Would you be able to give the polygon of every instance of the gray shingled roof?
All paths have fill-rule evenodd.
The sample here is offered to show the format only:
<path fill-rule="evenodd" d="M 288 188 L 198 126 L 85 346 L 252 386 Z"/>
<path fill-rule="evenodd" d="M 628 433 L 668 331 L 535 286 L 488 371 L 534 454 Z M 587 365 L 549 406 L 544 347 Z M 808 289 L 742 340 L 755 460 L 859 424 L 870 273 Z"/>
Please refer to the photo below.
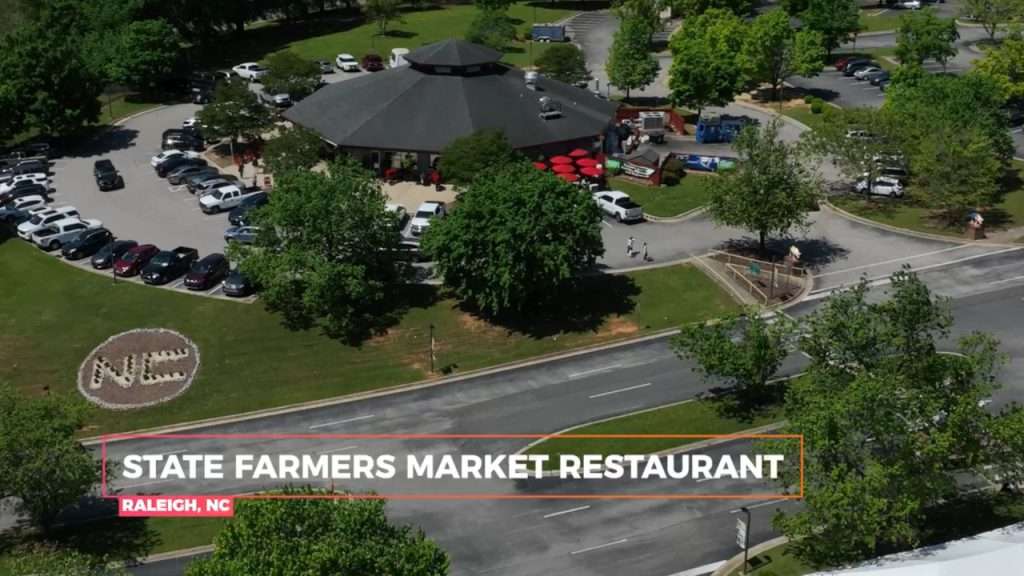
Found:
<path fill-rule="evenodd" d="M 466 67 L 498 62 L 503 57 L 502 53 L 484 46 L 457 39 L 449 39 L 424 46 L 412 51 L 405 56 L 406 60 L 415 64 L 439 66 Z"/>
<path fill-rule="evenodd" d="M 313 130 L 337 146 L 402 151 L 439 152 L 453 140 L 483 129 L 501 129 L 514 148 L 525 148 L 600 135 L 612 120 L 618 104 L 595 97 L 587 91 L 551 79 L 539 78 L 536 91 L 526 88 L 523 71 L 498 64 L 491 73 L 464 76 L 426 73 L 408 66 L 366 75 L 326 86 L 296 104 L 284 113 L 287 119 Z M 549 96 L 562 105 L 562 117 L 547 120 L 539 118 L 541 96 Z"/>

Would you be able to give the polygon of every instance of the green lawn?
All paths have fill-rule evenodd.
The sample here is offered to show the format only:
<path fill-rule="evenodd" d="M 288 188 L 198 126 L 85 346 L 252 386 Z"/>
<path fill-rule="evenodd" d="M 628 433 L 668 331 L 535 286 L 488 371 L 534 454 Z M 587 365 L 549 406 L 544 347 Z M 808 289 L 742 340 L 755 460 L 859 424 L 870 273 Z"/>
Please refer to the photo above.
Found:
<path fill-rule="evenodd" d="M 271 53 L 281 50 L 291 50 L 305 58 L 333 61 L 339 53 L 350 53 L 360 59 L 366 53 L 374 52 L 386 58 L 392 48 L 403 47 L 411 49 L 440 40 L 463 37 L 476 13 L 476 8 L 471 5 L 454 5 L 403 13 L 403 22 L 391 23 L 387 35 L 378 35 L 377 25 L 357 19 L 324 18 L 294 23 L 276 21 L 246 30 L 242 36 L 224 43 L 224 50 L 214 56 L 214 66 L 229 66 L 248 60 L 263 60 Z M 508 13 L 516 26 L 518 39 L 528 38 L 532 24 L 559 21 L 574 13 L 569 4 L 552 3 L 546 6 L 518 3 L 511 6 Z M 506 49 L 505 62 L 521 67 L 529 64 L 549 45 L 518 40 Z"/>
<path fill-rule="evenodd" d="M 102 125 L 111 124 L 125 117 L 159 106 L 161 102 L 148 101 L 140 98 L 134 94 L 121 94 L 108 98 L 104 95 L 100 100 L 102 107 L 98 123 Z"/>
<path fill-rule="evenodd" d="M 800 104 L 784 107 L 782 111 L 783 115 L 790 117 L 804 124 L 813 130 L 821 125 L 835 109 L 828 104 L 824 104 L 822 108 L 822 112 L 816 114 L 812 112 L 810 106 L 801 102 Z"/>
<path fill-rule="evenodd" d="M 714 175 L 708 175 L 689 173 L 677 185 L 669 187 L 651 187 L 622 178 L 612 178 L 610 182 L 611 187 L 629 194 L 632 199 L 643 206 L 645 213 L 661 217 L 671 217 L 676 216 L 703 205 L 709 200 L 709 194 L 708 179 L 718 177 Z"/>
<path fill-rule="evenodd" d="M 461 372 L 711 318 L 736 310 L 735 303 L 698 269 L 688 266 L 667 267 L 626 276 L 601 276 L 588 280 L 583 296 L 575 299 L 570 321 L 512 327 L 498 327 L 459 309 L 454 301 L 440 297 L 434 288 L 416 286 L 409 297 L 408 308 L 396 326 L 358 347 L 346 346 L 315 331 L 290 331 L 261 306 L 200 297 L 122 282 L 114 285 L 108 277 L 74 269 L 14 238 L 0 242 L 0 284 L 3 288 L 4 311 L 0 316 L 0 377 L 25 390 L 40 393 L 45 385 L 57 392 L 76 393 L 76 369 L 92 348 L 115 333 L 139 327 L 164 327 L 180 331 L 198 344 L 204 361 L 192 389 L 176 400 L 153 408 L 122 412 L 95 410 L 86 434 L 136 429 L 249 411 L 409 383 L 429 377 L 428 326 L 435 325 L 438 366 Z"/>
<path fill-rule="evenodd" d="M 752 568 L 746 572 L 751 576 L 801 576 L 815 571 L 788 552 L 788 545 L 784 544 L 749 559 Z M 742 572 L 741 567 L 739 567 L 728 576 L 739 576 Z"/>
<path fill-rule="evenodd" d="M 829 200 L 835 205 L 854 214 L 893 226 L 924 232 L 954 236 L 962 236 L 965 229 L 961 226 L 950 227 L 942 220 L 938 218 L 935 211 L 919 205 L 915 205 L 912 200 L 889 201 L 885 199 L 866 199 L 861 196 L 848 195 L 835 197 Z M 1019 176 L 1011 183 L 1011 188 L 1005 195 L 1000 202 L 984 213 L 987 228 L 990 233 L 998 230 L 1024 226 L 1024 162 L 1014 160 L 1013 165 Z"/>
<path fill-rule="evenodd" d="M 696 400 L 647 411 L 573 429 L 566 434 L 729 434 L 765 425 L 782 419 L 782 407 L 777 405 L 768 407 L 749 417 L 741 418 L 728 415 L 721 410 L 721 406 L 710 400 Z M 653 453 L 698 441 L 703 439 L 656 438 L 642 439 L 609 438 L 597 439 L 571 438 L 554 438 L 540 443 L 530 448 L 527 453 L 551 455 L 553 465 L 557 465 L 558 454 L 585 454 Z"/>
<path fill-rule="evenodd" d="M 871 7 L 863 8 L 860 15 L 860 20 L 861 32 L 869 32 L 888 31 L 897 29 L 903 14 L 898 10 L 879 8 L 873 6 Z"/>

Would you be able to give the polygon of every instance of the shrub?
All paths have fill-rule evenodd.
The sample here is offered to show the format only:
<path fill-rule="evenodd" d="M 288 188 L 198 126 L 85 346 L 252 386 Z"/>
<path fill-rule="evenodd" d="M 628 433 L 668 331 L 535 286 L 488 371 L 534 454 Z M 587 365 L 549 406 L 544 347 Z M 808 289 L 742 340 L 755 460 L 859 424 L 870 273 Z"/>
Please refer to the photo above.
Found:
<path fill-rule="evenodd" d="M 813 114 L 819 114 L 823 112 L 824 108 L 824 104 L 821 99 L 817 99 L 811 103 L 810 109 Z"/>
<path fill-rule="evenodd" d="M 812 95 L 806 95 L 803 99 L 804 103 L 809 105 L 813 103 L 815 101 L 816 97 Z"/>
<path fill-rule="evenodd" d="M 662 170 L 661 183 L 667 186 L 673 186 L 679 183 L 685 174 L 685 167 L 682 161 L 671 155 L 662 166 Z"/>

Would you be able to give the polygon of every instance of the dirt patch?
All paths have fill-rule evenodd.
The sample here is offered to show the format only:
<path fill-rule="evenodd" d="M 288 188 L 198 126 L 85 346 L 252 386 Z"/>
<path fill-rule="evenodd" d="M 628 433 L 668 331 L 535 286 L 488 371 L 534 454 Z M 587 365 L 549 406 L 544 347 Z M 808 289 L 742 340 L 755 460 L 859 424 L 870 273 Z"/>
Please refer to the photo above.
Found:
<path fill-rule="evenodd" d="M 602 335 L 615 336 L 614 337 L 631 335 L 640 332 L 640 326 L 625 317 L 617 316 L 609 319 L 605 324 L 600 331 Z"/>

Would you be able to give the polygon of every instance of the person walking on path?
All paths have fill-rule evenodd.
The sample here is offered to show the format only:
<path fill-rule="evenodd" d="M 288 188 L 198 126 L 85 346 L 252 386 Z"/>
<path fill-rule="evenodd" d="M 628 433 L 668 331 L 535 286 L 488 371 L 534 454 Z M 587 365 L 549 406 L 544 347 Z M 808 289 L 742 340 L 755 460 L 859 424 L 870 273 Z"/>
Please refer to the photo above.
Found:
<path fill-rule="evenodd" d="M 627 256 L 631 257 L 631 258 L 635 256 L 634 245 L 634 236 L 629 236 L 627 240 L 626 248 L 626 252 Z"/>
<path fill-rule="evenodd" d="M 644 262 L 649 262 L 648 244 L 645 240 L 642 245 L 642 257 Z"/>

